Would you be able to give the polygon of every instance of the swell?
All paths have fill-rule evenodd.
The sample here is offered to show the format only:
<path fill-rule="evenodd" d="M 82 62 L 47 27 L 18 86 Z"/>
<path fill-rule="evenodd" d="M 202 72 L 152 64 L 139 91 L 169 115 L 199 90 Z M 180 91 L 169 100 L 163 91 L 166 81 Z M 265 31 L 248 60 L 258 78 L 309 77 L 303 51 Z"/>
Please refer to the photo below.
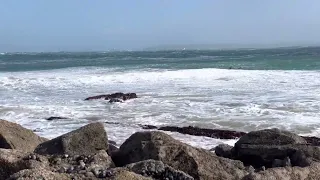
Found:
<path fill-rule="evenodd" d="M 318 60 L 320 48 L 308 48 L 284 49 L 266 49 L 244 50 L 196 50 L 162 51 L 130 51 L 108 52 L 68 52 L 46 53 L 2 53 L 0 56 L 0 71 L 5 71 L 9 72 L 16 71 L 26 71 L 45 70 L 66 68 L 75 67 L 100 67 L 134 69 L 193 69 L 210 68 L 259 70 L 320 70 L 320 63 Z"/>

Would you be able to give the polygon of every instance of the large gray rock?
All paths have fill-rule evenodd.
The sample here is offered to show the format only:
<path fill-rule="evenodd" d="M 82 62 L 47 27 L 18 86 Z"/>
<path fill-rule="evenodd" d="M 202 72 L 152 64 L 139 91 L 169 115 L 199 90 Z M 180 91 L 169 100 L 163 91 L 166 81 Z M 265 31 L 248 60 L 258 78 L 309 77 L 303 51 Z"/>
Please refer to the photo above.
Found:
<path fill-rule="evenodd" d="M 196 179 L 210 180 L 215 179 L 241 179 L 246 173 L 245 168 L 241 162 L 220 157 L 209 151 L 203 149 L 199 149 L 180 142 L 174 139 L 170 136 L 164 133 L 156 131 L 150 131 L 148 132 L 138 132 L 129 137 L 121 146 L 118 152 L 112 156 L 112 158 L 117 166 L 123 166 L 128 164 L 150 159 L 159 160 L 175 169 L 182 171 L 190 175 Z"/>
<path fill-rule="evenodd" d="M 40 137 L 34 133 L 32 132 L 34 131 L 25 128 L 18 124 L 3 120 L 0 120 L 0 148 L 22 150 L 26 152 L 32 152 L 39 144 L 44 142 L 48 140 L 47 139 Z"/>
<path fill-rule="evenodd" d="M 289 132 L 290 131 L 280 130 L 275 128 L 273 129 L 268 129 L 257 131 L 253 131 L 243 136 L 237 141 L 235 145 L 236 147 L 242 144 L 250 144 L 269 145 L 278 145 L 299 144 L 305 144 L 308 142 L 303 138 L 301 137 L 296 134 Z"/>
<path fill-rule="evenodd" d="M 130 171 L 146 176 L 152 177 L 153 179 L 160 180 L 164 179 L 169 180 L 193 180 L 194 178 L 187 174 L 181 171 L 176 170 L 160 161 L 152 160 L 144 160 L 146 161 L 142 161 L 135 163 L 130 164 L 125 167 L 129 169 L 129 171 Z"/>
<path fill-rule="evenodd" d="M 79 155 L 88 155 L 93 154 L 100 150 L 108 150 L 108 141 L 107 134 L 102 123 L 92 123 L 78 129 L 41 144 L 34 151 L 39 154 L 58 154 Z"/>
<path fill-rule="evenodd" d="M 42 168 L 47 167 L 49 163 L 48 162 L 46 158 L 41 157 L 21 151 L 17 150 L 9 149 L 0 149 L 0 179 L 5 179 L 8 177 L 12 174 L 24 169 L 38 169 Z"/>
<path fill-rule="evenodd" d="M 252 165 L 256 167 L 266 166 L 271 168 L 275 160 L 284 160 L 290 157 L 292 165 L 297 166 L 305 166 L 309 164 L 301 161 L 300 162 L 301 158 L 310 158 L 314 160 L 320 160 L 320 148 L 315 146 L 308 145 L 305 139 L 293 133 L 286 131 L 282 131 L 278 129 L 265 129 L 267 130 L 255 131 L 251 132 L 243 136 L 239 140 L 235 145 L 233 150 L 235 158 L 240 160 L 247 165 Z M 299 156 L 297 156 L 297 152 L 301 152 Z"/>
<path fill-rule="evenodd" d="M 242 179 L 243 180 L 319 180 L 320 178 L 320 164 L 318 163 L 314 163 L 310 166 L 306 167 L 287 167 L 271 168 L 264 171 L 262 171 L 255 173 L 251 173 Z"/>

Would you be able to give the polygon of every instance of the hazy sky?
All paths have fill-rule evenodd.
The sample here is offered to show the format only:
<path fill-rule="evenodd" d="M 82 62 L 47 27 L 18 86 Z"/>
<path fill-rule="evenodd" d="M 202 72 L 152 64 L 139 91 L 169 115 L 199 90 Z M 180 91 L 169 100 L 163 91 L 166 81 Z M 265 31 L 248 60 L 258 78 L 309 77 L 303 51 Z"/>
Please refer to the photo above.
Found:
<path fill-rule="evenodd" d="M 0 52 L 7 51 L 32 51 L 83 50 L 105 50 L 113 48 L 132 49 L 161 45 L 182 44 L 299 44 L 309 44 L 320 43 L 320 0 L 314 0 L 112 0 L 25 0 L 0 0 Z"/>

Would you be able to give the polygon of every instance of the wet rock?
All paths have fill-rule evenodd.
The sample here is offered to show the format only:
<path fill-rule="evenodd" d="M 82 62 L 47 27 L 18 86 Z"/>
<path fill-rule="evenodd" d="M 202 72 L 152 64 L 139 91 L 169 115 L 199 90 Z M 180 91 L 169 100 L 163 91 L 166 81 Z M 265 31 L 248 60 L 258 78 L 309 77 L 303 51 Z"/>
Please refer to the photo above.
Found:
<path fill-rule="evenodd" d="M 47 139 L 40 137 L 37 135 L 31 130 L 25 128 L 18 124 L 3 120 L 0 120 L 0 148 L 22 150 L 27 152 L 31 152 L 41 143 L 47 141 Z"/>
<path fill-rule="evenodd" d="M 158 129 L 158 127 L 153 125 L 147 125 L 137 124 L 143 129 Z"/>
<path fill-rule="evenodd" d="M 301 136 L 302 138 L 306 140 L 308 144 L 315 146 L 320 146 L 320 138 L 312 136 L 312 137 Z"/>
<path fill-rule="evenodd" d="M 183 171 L 196 179 L 241 179 L 246 173 L 245 168 L 241 162 L 220 157 L 209 151 L 193 147 L 174 139 L 170 136 L 164 133 L 156 131 L 151 131 L 147 132 L 138 132 L 129 137 L 121 146 L 118 152 L 111 157 L 117 166 L 123 166 L 128 164 L 150 159 L 159 160 L 177 170 Z"/>
<path fill-rule="evenodd" d="M 128 170 L 133 172 L 137 174 L 142 174 L 140 175 L 151 177 L 154 179 L 163 180 L 161 179 L 176 180 L 193 180 L 194 178 L 187 174 L 181 171 L 176 170 L 160 161 L 152 160 L 144 160 L 146 161 L 142 161 L 135 163 L 130 164 L 125 167 L 129 169 Z"/>
<path fill-rule="evenodd" d="M 192 135 L 199 136 L 204 136 L 213 138 L 224 139 L 235 139 L 240 137 L 246 134 L 247 133 L 234 131 L 226 130 L 210 129 L 195 127 L 191 126 L 185 127 L 165 126 L 164 127 L 160 127 L 158 130 L 174 132 L 179 132 L 179 133 Z"/>
<path fill-rule="evenodd" d="M 275 129 L 268 129 L 257 131 L 253 131 L 243 136 L 237 141 L 236 146 L 238 146 L 242 144 L 250 144 L 269 145 L 276 145 L 303 144 L 307 144 L 307 141 L 303 138 L 295 134 L 288 131 L 286 131 L 274 128 Z"/>
<path fill-rule="evenodd" d="M 91 123 L 76 130 L 63 135 L 56 138 L 43 143 L 38 146 L 35 150 L 36 153 L 41 154 L 59 154 L 80 155 L 88 155 L 93 154 L 101 150 L 108 150 L 108 141 L 107 134 L 102 123 Z"/>
<path fill-rule="evenodd" d="M 295 153 L 299 151 L 307 157 L 309 157 L 314 161 L 320 161 L 320 147 L 312 146 L 308 145 L 305 139 L 293 133 L 286 131 L 282 131 L 278 129 L 265 129 L 267 130 L 255 131 L 251 132 L 241 138 L 235 145 L 234 151 L 236 156 L 235 158 L 240 160 L 247 165 L 253 165 L 254 167 L 258 167 L 265 166 L 269 168 L 273 166 L 275 159 L 279 159 L 282 160 L 288 157 L 291 159 L 291 164 L 295 166 L 302 166 L 303 168 L 305 162 L 298 160 L 298 156 L 295 158 L 293 158 Z M 275 163 L 277 167 L 279 163 Z M 304 157 L 300 157 L 300 159 Z"/>
<path fill-rule="evenodd" d="M 120 103 L 125 102 L 121 99 L 115 98 L 113 98 L 109 100 L 109 103 L 113 103 L 120 102 Z"/>
<path fill-rule="evenodd" d="M 232 159 L 234 155 L 233 154 L 233 147 L 229 145 L 225 144 L 221 144 L 217 146 L 217 148 L 216 146 L 214 150 L 217 156 L 228 158 Z"/>
<path fill-rule="evenodd" d="M 63 117 L 53 116 L 45 119 L 51 121 L 52 120 L 56 120 L 67 119 L 69 118 Z"/>
<path fill-rule="evenodd" d="M 94 96 L 86 98 L 85 100 L 90 100 L 101 99 L 110 100 L 114 101 L 115 100 L 117 99 L 125 101 L 126 100 L 137 98 L 137 95 L 134 93 L 112 93 L 114 94 L 109 94 Z M 112 100 L 113 98 L 114 100 Z"/>

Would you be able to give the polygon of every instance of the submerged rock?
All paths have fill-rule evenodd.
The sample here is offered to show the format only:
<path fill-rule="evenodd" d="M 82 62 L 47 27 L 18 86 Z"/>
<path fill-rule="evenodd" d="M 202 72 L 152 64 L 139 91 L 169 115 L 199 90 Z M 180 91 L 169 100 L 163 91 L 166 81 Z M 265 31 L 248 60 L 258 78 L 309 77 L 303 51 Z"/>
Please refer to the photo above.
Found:
<path fill-rule="evenodd" d="M 159 160 L 175 169 L 182 171 L 190 175 L 196 179 L 241 179 L 246 173 L 245 168 L 241 162 L 220 157 L 209 151 L 193 147 L 174 139 L 170 136 L 164 133 L 156 131 L 152 131 L 148 132 L 138 132 L 129 137 L 121 146 L 118 152 L 111 157 L 117 166 L 123 166 L 128 164 L 150 159 Z"/>
<path fill-rule="evenodd" d="M 204 136 L 213 138 L 224 139 L 235 139 L 241 137 L 247 133 L 243 132 L 234 131 L 226 130 L 210 129 L 195 127 L 191 126 L 185 127 L 165 126 L 158 128 L 158 130 L 168 131 L 175 132 L 179 132 L 179 133 L 192 135 L 199 136 Z"/>
<path fill-rule="evenodd" d="M 32 152 L 39 144 L 44 142 L 48 140 L 45 138 L 40 137 L 37 135 L 31 130 L 25 128 L 18 124 L 3 120 L 0 120 L 0 148 L 22 150 L 26 152 Z"/>
<path fill-rule="evenodd" d="M 136 93 L 112 93 L 114 94 L 109 94 L 94 96 L 86 98 L 85 100 L 91 100 L 100 99 L 111 100 L 108 102 L 112 101 L 111 102 L 119 100 L 123 100 L 123 101 L 131 99 L 137 98 L 137 97 Z"/>
<path fill-rule="evenodd" d="M 41 154 L 58 154 L 79 155 L 88 155 L 93 154 L 100 150 L 108 150 L 108 141 L 107 134 L 102 123 L 91 123 L 76 130 L 63 135 L 43 143 L 38 146 L 35 150 L 36 153 Z"/>
<path fill-rule="evenodd" d="M 63 117 L 53 116 L 45 119 L 51 121 L 52 120 L 56 120 L 67 119 L 69 118 Z"/>

